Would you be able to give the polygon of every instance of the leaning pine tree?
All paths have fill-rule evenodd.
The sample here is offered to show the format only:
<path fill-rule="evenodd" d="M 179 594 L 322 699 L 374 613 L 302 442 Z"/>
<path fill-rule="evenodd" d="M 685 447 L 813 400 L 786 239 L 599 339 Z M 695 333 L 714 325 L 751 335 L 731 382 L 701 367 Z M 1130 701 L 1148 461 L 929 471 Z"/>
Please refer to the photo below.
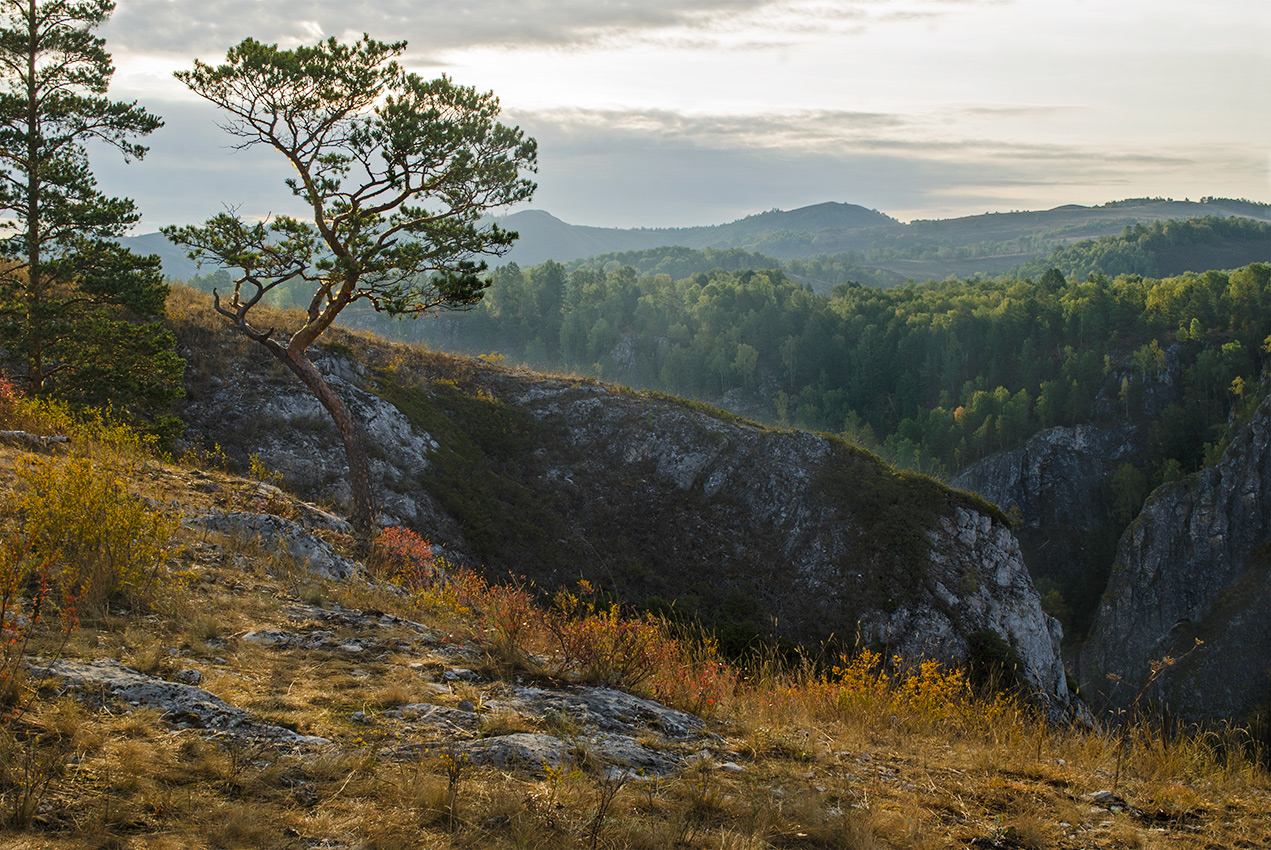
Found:
<path fill-rule="evenodd" d="M 167 237 L 189 247 L 192 259 L 215 262 L 237 273 L 229 302 L 214 292 L 214 308 L 247 337 L 261 344 L 315 394 L 335 422 L 343 441 L 350 473 L 353 525 L 364 535 L 371 533 L 376 515 L 369 466 L 358 423 L 306 352 L 347 305 L 360 300 L 394 316 L 418 316 L 476 304 L 487 285 L 483 256 L 502 254 L 516 235 L 481 220 L 488 210 L 528 199 L 536 186 L 521 173 L 535 169 L 536 144 L 518 129 L 498 124 L 499 106 L 493 95 L 458 86 L 445 77 L 429 81 L 404 71 L 396 62 L 406 43 L 385 44 L 365 36 L 350 46 L 333 40 L 288 51 L 248 39 L 229 51 L 226 63 L 215 68 L 199 62 L 176 77 L 230 116 L 223 126 L 244 148 L 263 144 L 279 152 L 293 170 L 287 184 L 306 209 L 305 217 L 278 216 L 262 222 L 247 222 L 234 211 L 222 213 L 201 226 L 165 229 Z M 301 283 L 308 299 L 302 326 L 284 339 L 253 321 L 251 312 L 271 290 L 284 285 L 293 293 Z"/>
<path fill-rule="evenodd" d="M 183 363 L 175 352 L 175 339 L 162 323 L 167 291 L 157 257 L 137 257 L 113 241 L 140 218 L 130 199 L 109 197 L 98 191 L 85 146 L 92 142 L 115 148 L 128 159 L 141 158 L 147 149 L 133 141 L 162 126 L 161 120 L 133 103 L 112 101 L 105 95 L 115 68 L 101 38 L 93 34 L 115 8 L 109 0 L 0 0 L 0 215 L 6 225 L 0 244 L 0 358 L 12 375 L 25 381 L 31 392 L 85 404 L 113 406 L 120 412 L 162 417 L 165 424 L 177 424 L 163 412 L 179 394 Z"/>

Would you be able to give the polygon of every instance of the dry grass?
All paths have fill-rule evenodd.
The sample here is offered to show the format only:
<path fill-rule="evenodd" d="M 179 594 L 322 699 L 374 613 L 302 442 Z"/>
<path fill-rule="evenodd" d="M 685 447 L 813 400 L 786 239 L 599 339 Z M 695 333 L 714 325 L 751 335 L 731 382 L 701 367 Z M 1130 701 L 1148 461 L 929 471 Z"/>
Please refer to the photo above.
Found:
<path fill-rule="evenodd" d="M 1118 793 L 1129 805 L 1113 810 L 1082 798 L 1112 786 L 1120 738 L 1107 732 L 1047 727 L 1010 699 L 976 697 L 957 674 L 931 666 L 892 666 L 863 655 L 824 675 L 770 665 L 743 682 L 703 646 L 669 633 L 636 687 L 708 714 L 711 737 L 693 745 L 710 751 L 671 776 L 615 779 L 591 758 L 553 770 L 521 771 L 447 763 L 444 746 L 404 761 L 394 752 L 415 741 L 407 727 L 378 721 L 410 703 L 473 704 L 481 721 L 472 736 L 539 730 L 571 740 L 580 731 L 562 714 L 532 720 L 485 704 L 502 687 L 499 681 L 456 683 L 440 694 L 430 681 L 452 664 L 406 625 L 384 622 L 372 633 L 383 651 L 353 654 L 322 646 L 278 650 L 242 639 L 250 629 L 329 630 L 337 640 L 366 637 L 318 618 L 333 609 L 375 609 L 421 622 L 474 654 L 469 666 L 508 677 L 584 678 L 585 664 L 626 645 L 613 611 L 560 602 L 556 612 L 595 640 L 576 644 L 570 660 L 545 611 L 527 611 L 515 594 L 472 583 L 458 590 L 437 586 L 409 595 L 359 583 L 336 585 L 301 576 L 265 552 L 181 530 L 173 569 L 185 576 L 143 608 L 101 615 L 64 641 L 57 627 L 31 634 L 29 654 L 118 659 L 161 676 L 194 667 L 210 692 L 265 719 L 333 742 L 320 750 L 304 751 L 173 729 L 153 711 L 65 699 L 50 682 L 23 681 L 24 709 L 0 722 L 0 847 L 44 848 L 618 848 L 947 848 L 986 838 L 1012 848 L 1271 848 L 1271 779 L 1242 746 L 1237 732 L 1197 734 L 1141 726 L 1126 738 Z M 244 483 L 221 472 L 147 459 L 131 466 L 128 492 L 191 511 L 229 505 Z M 22 452 L 0 446 L 0 493 L 12 492 Z M 0 525 L 18 521 L 14 505 L 0 498 Z M 473 364 L 472 381 L 493 366 Z"/>

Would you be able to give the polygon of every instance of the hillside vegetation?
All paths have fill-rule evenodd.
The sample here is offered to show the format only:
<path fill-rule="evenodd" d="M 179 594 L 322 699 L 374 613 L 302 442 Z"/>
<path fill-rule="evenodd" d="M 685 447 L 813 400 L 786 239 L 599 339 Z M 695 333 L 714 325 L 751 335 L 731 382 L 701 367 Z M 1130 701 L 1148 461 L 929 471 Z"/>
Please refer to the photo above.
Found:
<path fill-rule="evenodd" d="M 714 269 L 711 251 L 734 257 L 742 253 L 762 256 L 747 267 L 765 268 L 787 263 L 787 271 L 820 292 L 848 280 L 881 288 L 916 281 L 1002 275 L 1079 241 L 1119 237 L 1126 229 L 1214 218 L 1236 218 L 1260 222 L 1271 221 L 1270 205 L 1222 198 L 1204 198 L 1197 202 L 1157 198 L 1136 198 L 1090 207 L 1067 205 L 1044 211 L 1014 211 L 940 220 L 916 220 L 907 224 L 852 204 L 826 203 L 789 211 L 773 210 L 721 225 L 703 227 L 620 229 L 568 224 L 541 210 L 526 210 L 497 219 L 499 224 L 519 233 L 519 240 L 504 260 L 525 267 L 549 261 L 594 265 L 596 258 L 630 264 L 642 272 L 650 272 L 658 256 L 675 257 L 676 269 L 660 268 L 675 277 Z M 1244 243 L 1215 254 L 1203 241 L 1173 256 L 1156 274 L 1235 267 L 1270 259 L 1258 246 Z M 168 277 L 189 279 L 201 273 L 194 263 L 159 234 L 147 234 L 122 240 L 140 254 L 159 254 Z M 729 259 L 717 265 L 733 270 Z"/>
<path fill-rule="evenodd" d="M 1068 280 L 1057 270 L 1029 279 L 949 281 L 882 290 L 849 283 L 818 297 L 779 270 L 714 271 L 677 280 L 666 274 L 640 275 L 629 265 L 603 272 L 548 263 L 525 271 L 513 265 L 497 270 L 485 299 L 475 311 L 425 324 L 393 324 L 364 314 L 349 320 L 396 337 L 426 334 L 435 342 L 475 352 L 494 352 L 544 368 L 569 369 L 689 397 L 732 403 L 759 419 L 848 435 L 901 466 L 946 476 L 993 452 L 1017 445 L 1040 429 L 1101 419 L 1157 418 L 1143 466 L 1156 482 L 1197 469 L 1223 436 L 1229 413 L 1249 407 L 1268 365 L 1267 339 L 1271 334 L 1271 266 L 1260 262 L 1232 272 L 1209 271 L 1156 279 L 1135 275 Z M 1163 379 L 1178 392 L 1160 411 L 1144 408 Z"/>
<path fill-rule="evenodd" d="M 267 485 L 272 473 L 255 464 L 256 478 L 228 476 L 214 453 L 171 459 L 120 427 L 21 399 L 5 388 L 0 428 L 71 436 L 39 451 L 0 445 L 0 586 L 6 640 L 0 654 L 0 836 L 22 848 L 572 847 L 817 848 L 1268 847 L 1271 782 L 1249 740 L 1234 732 L 1177 734 L 1135 717 L 1121 732 L 1049 726 L 1014 698 L 949 669 L 862 654 L 817 664 L 763 661 L 739 670 L 721 661 L 708 638 L 602 603 L 582 584 L 538 606 L 525 587 L 494 585 L 443 561 L 414 534 L 386 532 L 363 563 L 336 520 Z M 292 517 L 322 550 L 358 559 L 357 574 L 341 581 L 321 577 L 314 560 L 290 555 L 244 535 L 202 531 L 186 520 L 230 513 Z M 605 720 L 606 700 L 657 721 Z M 613 686 L 694 714 L 704 720 L 619 696 Z M 647 768 L 625 767 L 632 753 L 646 753 Z M 113 686 L 85 684 L 108 674 Z M 507 752 L 548 754 L 508 760 Z"/>
<path fill-rule="evenodd" d="M 943 220 L 917 220 L 907 223 L 853 204 L 823 203 L 793 210 L 771 210 L 724 224 L 704 227 L 621 229 L 571 225 L 537 209 L 504 216 L 499 223 L 522 234 L 507 260 L 531 266 L 549 260 L 565 262 L 612 252 L 637 251 L 673 246 L 701 249 L 738 249 L 770 255 L 785 261 L 835 254 L 850 258 L 859 268 L 900 281 L 1000 273 L 1075 241 L 1118 235 L 1125 227 L 1207 217 L 1238 217 L 1261 221 L 1271 220 L 1268 204 L 1211 197 L 1194 202 L 1160 198 L 1135 198 L 1089 207 L 1068 204 L 1050 210 L 998 212 Z"/>
<path fill-rule="evenodd" d="M 1134 449 L 1093 484 L 1109 514 L 1086 529 L 1045 528 L 1042 538 L 1068 534 L 1079 552 L 1071 563 L 1050 568 L 1035 557 L 1046 540 L 1030 542 L 1030 569 L 1071 638 L 1083 635 L 1106 584 L 1117 540 L 1153 488 L 1194 473 L 1215 460 L 1264 395 L 1271 354 L 1271 266 L 1260 262 L 1229 272 L 1186 273 L 1164 278 L 1093 274 L 1083 281 L 1050 268 L 1036 278 L 954 281 L 880 289 L 849 283 L 818 296 L 780 270 L 711 271 L 678 279 L 605 263 L 568 270 L 560 264 L 498 269 L 484 302 L 471 313 L 419 325 L 390 324 L 362 314 L 349 320 L 399 338 L 425 333 L 433 344 L 568 370 L 712 402 L 759 421 L 837 433 L 902 467 L 947 479 L 988 456 L 1017 448 L 1045 429 L 1093 424 L 1129 428 Z M 1265 225 L 1211 223 L 1146 229 L 1133 243 L 1161 247 L 1205 232 L 1264 233 Z M 1118 241 L 1074 247 L 1072 256 L 1099 256 Z"/>
<path fill-rule="evenodd" d="M 1051 268 L 1057 268 L 1071 278 L 1086 279 L 1095 274 L 1112 276 L 1137 275 L 1156 278 L 1215 269 L 1233 269 L 1250 263 L 1271 261 L 1271 223 L 1243 218 L 1207 216 L 1197 219 L 1137 224 L 1128 227 L 1119 235 L 1078 242 L 1036 259 L 1016 271 L 1021 276 L 1040 276 Z"/>

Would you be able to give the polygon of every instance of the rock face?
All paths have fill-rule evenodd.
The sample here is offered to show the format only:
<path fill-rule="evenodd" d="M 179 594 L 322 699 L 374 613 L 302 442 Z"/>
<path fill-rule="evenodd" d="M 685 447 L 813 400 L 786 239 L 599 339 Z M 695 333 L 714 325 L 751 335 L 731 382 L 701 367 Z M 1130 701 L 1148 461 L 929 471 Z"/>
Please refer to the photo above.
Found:
<path fill-rule="evenodd" d="M 993 455 L 966 468 L 949 483 L 954 487 L 978 493 L 1009 512 L 1018 511 L 1019 519 L 1013 527 L 1027 549 L 1037 550 L 1037 556 L 1028 560 L 1041 575 L 1073 580 L 1084 556 L 1080 543 L 1085 534 L 1108 522 L 1112 511 L 1103 494 L 1103 482 L 1116 467 L 1134 457 L 1142 449 L 1133 426 L 1105 427 L 1082 425 L 1074 427 L 1057 427 L 1039 433 L 1017 449 Z M 1064 529 L 1064 536 L 1056 536 L 1055 529 Z"/>
<path fill-rule="evenodd" d="M 891 653 L 955 660 L 967 657 L 978 633 L 993 630 L 1017 654 L 1031 687 L 1064 705 L 1068 697 L 1058 652 L 1059 626 L 1043 614 L 1015 539 L 990 505 L 921 477 L 895 472 L 867 453 L 831 437 L 768 429 L 678 400 L 619 391 L 578 380 L 549 380 L 465 361 L 462 378 L 391 384 L 392 375 L 329 354 L 319 361 L 365 423 L 385 523 L 410 525 L 459 559 L 484 564 L 491 575 L 522 574 L 547 591 L 582 578 L 626 601 L 700 617 L 739 640 L 764 632 L 814 645 L 836 636 L 839 645 L 862 641 Z M 342 502 L 342 451 L 303 386 L 264 374 L 245 375 L 210 389 L 206 377 L 184 412 L 190 436 L 244 458 L 254 453 L 284 474 L 291 490 Z M 269 427 L 244 425 L 264 415 Z"/>
<path fill-rule="evenodd" d="M 270 470 L 281 473 L 290 486 L 300 488 L 315 500 L 344 505 L 350 498 L 347 466 L 335 428 L 323 406 L 287 373 L 279 373 L 260 360 L 236 364 L 228 377 L 207 377 L 187 388 L 188 397 L 181 414 L 187 425 L 186 442 L 206 447 L 219 446 L 243 470 L 253 454 Z M 352 411 L 371 445 L 378 449 L 371 456 L 372 471 L 378 483 L 379 506 L 383 523 L 438 527 L 457 533 L 448 515 L 427 498 L 418 501 L 417 481 L 428 471 L 428 454 L 437 447 L 430 435 L 415 428 L 398 409 L 361 387 L 366 377 L 358 364 L 339 357 L 319 356 L 314 360 Z"/>
<path fill-rule="evenodd" d="M 1021 655 L 1034 688 L 1066 699 L 1057 623 L 1043 614 L 1016 541 L 1004 524 L 964 503 L 935 483 L 911 479 L 908 486 L 875 459 L 816 434 L 771 430 L 699 412 L 676 403 L 616 394 L 597 386 L 538 383 L 515 400 L 539 422 L 567 422 L 570 449 L 550 462 L 546 475 L 558 485 L 569 515 L 580 527 L 619 527 L 628 547 L 657 554 L 645 562 L 656 576 L 681 575 L 688 593 L 702 593 L 702 582 L 724 595 L 756 600 L 782 634 L 811 643 L 854 631 L 866 642 L 911 657 L 966 658 L 970 635 L 985 628 L 997 632 Z M 920 529 L 921 512 L 890 511 L 873 498 L 933 502 L 930 525 Z"/>
<path fill-rule="evenodd" d="M 117 662 L 109 660 L 85 663 L 59 659 L 44 664 L 36 663 L 31 666 L 33 676 L 55 678 L 87 695 L 128 705 L 153 708 L 161 712 L 164 720 L 178 727 L 201 729 L 296 745 L 315 746 L 329 743 L 326 739 L 298 734 L 288 729 L 261 722 L 243 709 L 230 705 L 204 689 L 188 684 L 170 682 L 140 673 Z"/>
<path fill-rule="evenodd" d="M 282 517 L 266 514 L 239 512 L 229 512 L 197 517 L 185 521 L 185 526 L 223 533 L 247 542 L 253 542 L 265 549 L 281 551 L 314 574 L 333 579 L 346 579 L 357 570 L 356 564 L 335 552 L 330 545 L 308 533 L 300 524 Z"/>
<path fill-rule="evenodd" d="M 1104 484 L 1120 465 L 1133 459 L 1141 450 L 1142 437 L 1132 425 L 1108 426 L 1084 425 L 1052 428 L 1033 436 L 1020 448 L 990 456 L 966 468 L 949 483 L 954 487 L 977 493 L 1015 517 L 1014 529 L 1034 580 L 1052 582 L 1075 609 L 1077 624 L 1086 626 L 1102 592 L 1121 526 L 1116 520 Z"/>
<path fill-rule="evenodd" d="M 1168 655 L 1177 657 L 1191 649 L 1199 637 L 1205 643 L 1181 662 L 1165 667 L 1144 695 L 1186 719 L 1241 718 L 1271 697 L 1271 515 L 1271 397 L 1265 400 L 1216 465 L 1189 479 L 1160 487 L 1120 541 L 1111 579 L 1088 642 L 1080 652 L 1078 672 L 1084 689 L 1115 706 L 1126 707 L 1146 685 L 1152 664 Z"/>

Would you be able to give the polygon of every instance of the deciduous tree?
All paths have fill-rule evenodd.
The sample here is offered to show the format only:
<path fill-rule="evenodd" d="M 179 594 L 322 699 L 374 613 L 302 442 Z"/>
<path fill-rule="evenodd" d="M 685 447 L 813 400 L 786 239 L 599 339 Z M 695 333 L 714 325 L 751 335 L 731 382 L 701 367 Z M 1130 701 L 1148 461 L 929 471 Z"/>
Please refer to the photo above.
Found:
<path fill-rule="evenodd" d="M 520 130 L 498 123 L 499 105 L 493 95 L 457 85 L 445 77 L 429 81 L 403 70 L 396 61 L 406 43 L 382 43 L 365 36 L 352 45 L 330 41 L 289 51 L 248 39 L 230 50 L 225 64 L 213 67 L 201 62 L 175 76 L 229 116 L 223 128 L 238 140 L 238 147 L 268 146 L 283 156 L 293 174 L 285 183 L 306 208 L 305 218 L 283 215 L 252 223 L 231 209 L 196 227 L 167 229 L 168 237 L 191 248 L 190 256 L 239 270 L 228 302 L 216 294 L 214 308 L 249 338 L 261 344 L 314 392 L 339 428 L 349 465 L 355 527 L 369 533 L 375 513 L 368 461 L 358 426 L 345 404 L 310 359 L 307 350 L 349 304 L 361 300 L 388 314 L 416 316 L 466 307 L 479 300 L 487 283 L 483 256 L 502 254 L 516 235 L 481 220 L 488 210 L 528 199 L 536 186 L 521 173 L 534 170 L 537 144 Z M 302 326 L 284 340 L 253 321 L 252 311 L 272 289 L 302 280 L 310 294 Z"/>

